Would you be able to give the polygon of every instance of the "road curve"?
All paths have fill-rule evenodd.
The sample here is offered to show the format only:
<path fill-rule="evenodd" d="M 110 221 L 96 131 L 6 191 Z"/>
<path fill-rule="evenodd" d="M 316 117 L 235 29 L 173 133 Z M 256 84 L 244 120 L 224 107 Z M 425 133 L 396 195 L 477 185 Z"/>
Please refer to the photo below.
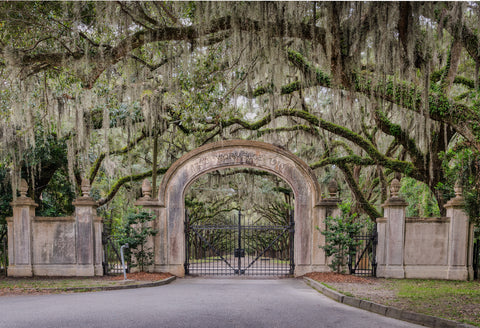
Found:
<path fill-rule="evenodd" d="M 71 294 L 32 295 L 0 297 L 0 327 L 17 328 L 45 327 L 52 328 L 61 327 L 80 328 L 159 327 L 175 328 L 180 327 L 210 328 L 217 327 L 282 327 L 307 328 L 322 327 L 342 328 L 346 327 L 365 328 L 388 328 L 421 327 L 412 324 L 392 319 L 334 302 L 306 285 L 301 279 L 274 279 L 270 280 L 244 279 L 217 279 L 187 278 L 177 280 L 168 285 L 150 288 Z"/>

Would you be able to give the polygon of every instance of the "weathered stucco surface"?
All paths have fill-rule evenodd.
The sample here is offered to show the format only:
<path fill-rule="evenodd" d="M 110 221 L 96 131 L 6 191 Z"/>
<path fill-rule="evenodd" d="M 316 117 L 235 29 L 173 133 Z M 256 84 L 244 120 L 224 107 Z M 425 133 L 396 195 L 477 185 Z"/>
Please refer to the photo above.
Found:
<path fill-rule="evenodd" d="M 405 218 L 405 211 L 407 204 L 404 200 L 398 197 L 392 197 L 383 205 L 385 217 L 377 219 L 378 235 L 377 258 L 378 263 L 377 276 L 389 278 L 420 278 L 462 280 L 473 279 L 472 265 L 473 227 L 463 209 L 464 202 L 461 196 L 461 191 L 457 191 L 457 196 L 444 205 L 447 209 L 447 218 Z"/>
<path fill-rule="evenodd" d="M 263 142 L 239 140 L 230 140 L 209 144 L 194 150 L 185 155 L 172 165 L 163 178 L 159 191 L 158 200 L 141 199 L 137 204 L 152 208 L 157 214 L 157 227 L 159 232 L 155 239 L 155 267 L 155 271 L 168 271 L 179 276 L 184 276 L 185 248 L 184 225 L 184 202 L 185 192 L 192 183 L 200 176 L 214 170 L 237 167 L 248 167 L 267 171 L 280 177 L 290 185 L 295 195 L 295 219 L 294 256 L 296 267 L 295 275 L 299 275 L 311 271 L 313 267 L 325 270 L 325 259 L 323 251 L 318 249 L 318 244 L 313 242 L 321 239 L 314 234 L 320 234 L 315 228 L 324 222 L 320 219 L 320 190 L 316 177 L 309 167 L 299 158 L 286 150 Z"/>
<path fill-rule="evenodd" d="M 86 276 L 103 275 L 102 261 L 103 257 L 102 240 L 102 227 L 101 218 L 96 216 L 97 203 L 88 196 L 89 186 L 85 190 L 85 195 L 77 199 L 74 203 L 76 208 L 75 215 L 71 217 L 35 217 L 35 211 L 36 203 L 26 195 L 26 189 L 21 190 L 22 196 L 12 203 L 13 211 L 13 218 L 8 218 L 9 258 L 8 276 Z"/>

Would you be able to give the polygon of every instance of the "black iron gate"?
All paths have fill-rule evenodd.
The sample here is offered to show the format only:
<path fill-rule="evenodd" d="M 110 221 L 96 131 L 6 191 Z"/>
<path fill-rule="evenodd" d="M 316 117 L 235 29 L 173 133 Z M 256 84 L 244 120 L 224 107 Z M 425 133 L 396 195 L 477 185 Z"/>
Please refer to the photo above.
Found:
<path fill-rule="evenodd" d="M 2 225 L 4 226 L 0 226 L 0 273 L 7 277 L 8 257 L 8 252 L 7 229 L 6 225 Z"/>
<path fill-rule="evenodd" d="M 474 277 L 472 277 L 476 280 L 479 279 L 479 269 L 480 249 L 480 240 L 477 236 L 477 239 L 474 240 L 473 251 L 473 258 L 472 262 L 473 272 Z"/>
<path fill-rule="evenodd" d="M 117 274 L 123 273 L 123 268 L 121 264 L 120 249 L 121 245 L 119 237 L 115 237 L 110 234 L 110 230 L 104 226 L 104 232 L 102 233 L 103 257 L 103 263 L 102 261 L 104 275 L 108 275 Z M 127 264 L 127 272 L 129 272 L 129 268 Z"/>
<path fill-rule="evenodd" d="M 377 232 L 376 227 L 370 232 L 353 236 L 358 245 L 355 250 L 355 255 L 349 258 L 348 261 L 349 272 L 350 274 L 366 276 L 376 276 L 376 270 L 377 266 L 376 259 L 376 248 L 378 240 L 378 236 Z"/>
<path fill-rule="evenodd" d="M 293 247 L 294 225 L 293 212 L 279 224 L 274 224 L 264 219 L 259 219 L 251 221 L 244 217 L 239 210 L 238 216 L 225 219 L 221 224 L 202 224 L 190 222 L 187 212 L 185 222 L 186 250 L 185 273 L 192 275 L 248 275 L 259 276 L 272 275 L 276 276 L 287 275 L 292 275 L 294 271 Z"/>

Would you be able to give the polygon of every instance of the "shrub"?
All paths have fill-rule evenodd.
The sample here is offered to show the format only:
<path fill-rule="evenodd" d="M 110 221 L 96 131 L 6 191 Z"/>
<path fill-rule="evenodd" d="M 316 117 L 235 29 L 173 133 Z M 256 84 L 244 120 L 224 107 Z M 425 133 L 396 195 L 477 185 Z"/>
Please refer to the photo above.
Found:
<path fill-rule="evenodd" d="M 356 241 L 354 236 L 358 234 L 365 225 L 361 222 L 357 222 L 358 213 L 351 213 L 351 203 L 344 202 L 338 205 L 341 211 L 340 216 L 334 217 L 328 216 L 325 221 L 325 230 L 321 230 L 317 227 L 325 238 L 325 245 L 319 247 L 323 249 L 328 257 L 332 257 L 329 266 L 334 272 L 343 273 L 347 260 L 355 256 L 356 248 L 360 245 L 361 241 Z"/>
<path fill-rule="evenodd" d="M 147 212 L 141 212 L 139 213 L 132 213 L 127 216 L 127 221 L 124 227 L 124 236 L 121 241 L 122 244 L 128 243 L 129 247 L 126 251 L 126 257 L 130 267 L 139 267 L 141 272 L 145 271 L 146 267 L 153 264 L 154 256 L 152 248 L 146 245 L 148 238 L 157 234 L 157 231 L 152 228 L 151 223 L 155 218 L 155 216 Z"/>

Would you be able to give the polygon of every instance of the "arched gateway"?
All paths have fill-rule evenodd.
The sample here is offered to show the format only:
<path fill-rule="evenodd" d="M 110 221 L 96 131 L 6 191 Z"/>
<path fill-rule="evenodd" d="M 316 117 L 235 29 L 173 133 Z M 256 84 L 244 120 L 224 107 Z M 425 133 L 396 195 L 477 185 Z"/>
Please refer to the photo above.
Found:
<path fill-rule="evenodd" d="M 321 194 L 318 182 L 313 172 L 306 163 L 290 152 L 270 144 L 256 141 L 234 140 L 228 140 L 205 145 L 186 154 L 174 163 L 164 176 L 159 190 L 158 201 L 147 197 L 140 199 L 137 204 L 155 210 L 157 217 L 156 227 L 159 232 L 154 238 L 154 245 L 155 259 L 154 272 L 170 272 L 178 276 L 184 276 L 185 248 L 184 222 L 185 216 L 185 192 L 194 181 L 202 175 L 218 169 L 240 167 L 247 167 L 259 169 L 273 173 L 287 182 L 293 190 L 295 198 L 295 209 L 294 218 L 295 224 L 294 247 L 295 272 L 296 276 L 312 271 L 328 271 L 323 250 L 318 247 L 322 244 L 322 237 L 316 228 L 323 225 L 327 207 L 321 205 Z"/>

